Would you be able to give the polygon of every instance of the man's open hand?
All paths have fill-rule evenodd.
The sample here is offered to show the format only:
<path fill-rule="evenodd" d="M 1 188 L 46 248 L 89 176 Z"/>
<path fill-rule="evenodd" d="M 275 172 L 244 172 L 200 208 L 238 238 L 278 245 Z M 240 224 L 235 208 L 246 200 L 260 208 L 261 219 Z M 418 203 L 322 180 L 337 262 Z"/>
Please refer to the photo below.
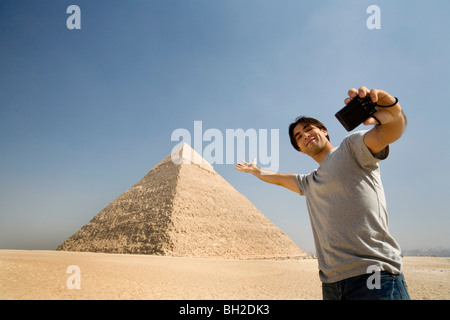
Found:
<path fill-rule="evenodd" d="M 235 168 L 240 171 L 246 172 L 250 172 L 250 173 L 254 171 L 254 170 L 258 168 L 256 164 L 256 160 L 255 158 L 251 164 L 243 160 L 242 159 L 242 163 L 240 163 L 236 164 Z"/>

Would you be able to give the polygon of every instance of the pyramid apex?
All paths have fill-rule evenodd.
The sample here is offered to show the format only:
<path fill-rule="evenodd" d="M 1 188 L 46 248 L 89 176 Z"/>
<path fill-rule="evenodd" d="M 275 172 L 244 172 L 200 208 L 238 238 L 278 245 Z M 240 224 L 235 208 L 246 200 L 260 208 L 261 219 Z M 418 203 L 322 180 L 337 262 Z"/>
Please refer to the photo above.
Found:
<path fill-rule="evenodd" d="M 209 171 L 214 171 L 213 166 L 209 163 L 197 152 L 187 143 L 184 142 L 173 148 L 171 155 L 171 159 L 173 163 L 178 165 L 183 164 L 191 164 L 198 165 L 203 168 Z"/>
<path fill-rule="evenodd" d="M 185 142 L 183 142 L 179 148 L 186 151 L 191 151 L 189 150 L 195 151 L 190 145 Z"/>

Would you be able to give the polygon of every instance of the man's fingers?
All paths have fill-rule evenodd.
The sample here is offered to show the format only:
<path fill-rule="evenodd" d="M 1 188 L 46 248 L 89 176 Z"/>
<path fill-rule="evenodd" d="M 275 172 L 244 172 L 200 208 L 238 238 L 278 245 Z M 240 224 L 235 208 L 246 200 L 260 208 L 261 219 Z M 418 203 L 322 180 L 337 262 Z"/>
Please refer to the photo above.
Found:
<path fill-rule="evenodd" d="M 379 90 L 375 89 L 373 89 L 370 91 L 370 95 L 372 102 L 376 103 L 378 100 L 378 96 Z"/>
<path fill-rule="evenodd" d="M 351 100 L 357 96 L 358 92 L 355 88 L 353 88 L 349 90 L 348 93 L 349 98 L 346 98 L 344 101 L 345 104 L 347 105 Z"/>
<path fill-rule="evenodd" d="M 365 120 L 363 124 L 367 126 L 370 125 L 377 125 L 379 124 L 378 121 L 377 121 L 372 117 L 368 118 L 367 120 Z"/>
<path fill-rule="evenodd" d="M 367 87 L 363 86 L 361 87 L 360 87 L 358 91 L 358 95 L 362 98 L 363 98 L 370 93 L 370 91 Z"/>
<path fill-rule="evenodd" d="M 245 162 L 247 161 L 242 160 L 242 163 L 238 163 L 237 162 L 236 167 L 243 168 L 248 167 L 249 165 L 249 163 Z"/>
<path fill-rule="evenodd" d="M 348 93 L 348 94 L 351 99 L 355 98 L 358 93 L 358 92 L 359 91 L 354 88 L 353 88 L 349 90 Z"/>
<path fill-rule="evenodd" d="M 348 92 L 349 98 L 346 98 L 344 102 L 347 104 L 354 98 L 358 95 L 359 97 L 363 98 L 369 95 L 372 101 L 375 103 L 378 101 L 379 97 L 379 91 L 378 89 L 374 89 L 370 90 L 366 87 L 365 86 L 361 86 L 358 90 L 354 88 L 350 89 Z"/>

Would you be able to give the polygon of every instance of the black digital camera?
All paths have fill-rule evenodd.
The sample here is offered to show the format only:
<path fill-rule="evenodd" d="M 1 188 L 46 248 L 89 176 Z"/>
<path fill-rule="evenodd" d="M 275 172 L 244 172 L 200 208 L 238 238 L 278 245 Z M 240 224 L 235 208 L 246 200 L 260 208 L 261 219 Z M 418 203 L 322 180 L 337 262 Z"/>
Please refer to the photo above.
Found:
<path fill-rule="evenodd" d="M 373 114 L 377 112 L 376 104 L 372 102 L 371 98 L 368 95 L 364 98 L 360 98 L 358 95 L 350 101 L 347 105 L 336 113 L 335 116 L 344 127 L 347 131 L 351 131 L 373 115 Z"/>

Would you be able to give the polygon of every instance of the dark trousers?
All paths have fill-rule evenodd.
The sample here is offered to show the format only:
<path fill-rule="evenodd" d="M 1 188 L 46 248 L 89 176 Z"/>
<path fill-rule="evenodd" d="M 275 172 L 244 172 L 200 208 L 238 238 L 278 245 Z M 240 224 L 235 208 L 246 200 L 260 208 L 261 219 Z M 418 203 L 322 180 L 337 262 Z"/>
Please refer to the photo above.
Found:
<path fill-rule="evenodd" d="M 333 283 L 322 283 L 322 292 L 324 300 L 410 300 L 405 280 L 403 274 L 392 274 L 386 271 L 382 271 L 377 275 L 366 274 L 346 279 Z M 375 276 L 379 276 L 379 279 L 374 279 Z"/>

